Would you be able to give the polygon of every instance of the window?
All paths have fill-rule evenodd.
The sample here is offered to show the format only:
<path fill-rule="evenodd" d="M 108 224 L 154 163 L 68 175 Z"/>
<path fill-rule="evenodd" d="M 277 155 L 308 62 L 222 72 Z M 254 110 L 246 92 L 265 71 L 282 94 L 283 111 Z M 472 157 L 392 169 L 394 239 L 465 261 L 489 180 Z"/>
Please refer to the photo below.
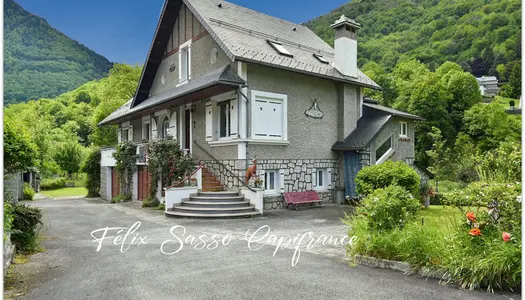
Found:
<path fill-rule="evenodd" d="M 252 91 L 252 101 L 251 105 L 252 109 L 251 135 L 252 139 L 281 140 L 287 141 L 287 95 L 286 95 L 256 91 Z"/>
<path fill-rule="evenodd" d="M 317 187 L 320 188 L 324 188 L 325 186 L 325 174 L 326 170 L 322 169 L 320 169 L 316 171 L 317 181 Z"/>
<path fill-rule="evenodd" d="M 148 120 L 147 122 L 143 122 L 142 131 L 142 140 L 147 141 L 151 140 L 150 139 L 150 124 Z"/>
<path fill-rule="evenodd" d="M 169 136 L 169 132 L 170 122 L 168 118 L 169 117 L 165 117 L 162 124 L 162 138 L 167 138 Z"/>
<path fill-rule="evenodd" d="M 268 44 L 270 44 L 279 54 L 290 57 L 294 57 L 293 56 L 281 43 L 275 41 L 267 40 Z"/>
<path fill-rule="evenodd" d="M 277 177 L 279 173 L 277 170 L 266 170 L 264 174 L 265 193 L 277 193 L 278 190 L 279 192 Z"/>
<path fill-rule="evenodd" d="M 225 138 L 230 137 L 230 103 L 231 102 L 227 101 L 218 104 L 219 108 L 219 138 Z"/>
<path fill-rule="evenodd" d="M 126 129 L 122 129 L 121 138 L 121 142 L 127 142 L 128 140 L 129 135 L 129 131 L 126 127 Z"/>
<path fill-rule="evenodd" d="M 190 79 L 191 79 L 191 40 L 189 40 L 189 41 L 180 46 L 179 63 L 179 81 L 180 83 L 184 83 Z"/>
<path fill-rule="evenodd" d="M 390 136 L 381 146 L 376 149 L 376 164 L 380 164 L 387 160 L 393 153 L 394 151 L 392 148 L 392 136 Z"/>
<path fill-rule="evenodd" d="M 322 63 L 327 64 L 329 64 L 329 61 L 328 61 L 321 55 L 314 53 L 313 56 Z"/>
<path fill-rule="evenodd" d="M 330 189 L 331 183 L 331 173 L 328 169 L 324 168 L 322 169 L 314 169 L 312 175 L 313 188 L 319 190 L 326 190 Z"/>
<path fill-rule="evenodd" d="M 408 137 L 408 126 L 406 122 L 400 122 L 400 136 L 403 137 Z"/>

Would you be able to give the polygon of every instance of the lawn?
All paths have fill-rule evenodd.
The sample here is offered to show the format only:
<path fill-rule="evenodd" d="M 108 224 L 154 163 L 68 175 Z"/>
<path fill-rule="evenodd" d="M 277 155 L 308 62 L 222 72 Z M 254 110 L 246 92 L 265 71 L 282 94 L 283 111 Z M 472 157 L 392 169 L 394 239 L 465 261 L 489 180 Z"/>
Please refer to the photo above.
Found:
<path fill-rule="evenodd" d="M 458 208 L 449 206 L 432 205 L 427 208 L 421 210 L 417 213 L 417 217 L 420 221 L 422 218 L 425 224 L 438 228 L 442 230 L 448 230 L 452 228 L 455 223 L 461 221 L 462 214 Z"/>
<path fill-rule="evenodd" d="M 503 105 L 505 109 L 510 109 L 510 104 L 508 103 L 512 100 L 514 100 L 515 104 L 515 108 L 518 108 L 520 100 L 518 99 L 507 98 L 499 96 L 495 96 L 494 100 L 499 103 Z"/>
<path fill-rule="evenodd" d="M 83 196 L 87 195 L 88 191 L 85 187 L 72 187 L 70 188 L 65 188 L 53 190 L 49 190 L 41 191 L 40 193 L 49 197 L 57 197 L 78 196 Z"/>

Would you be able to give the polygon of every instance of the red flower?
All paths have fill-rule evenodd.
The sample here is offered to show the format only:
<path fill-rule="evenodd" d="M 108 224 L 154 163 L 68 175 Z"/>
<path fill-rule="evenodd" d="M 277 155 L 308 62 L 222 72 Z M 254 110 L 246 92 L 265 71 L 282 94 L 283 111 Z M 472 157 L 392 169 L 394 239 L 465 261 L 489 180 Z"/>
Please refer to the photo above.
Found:
<path fill-rule="evenodd" d="M 507 232 L 503 232 L 502 234 L 502 238 L 504 242 L 509 242 L 511 237 L 511 234 Z"/>
<path fill-rule="evenodd" d="M 474 213 L 472 212 L 468 212 L 467 211 L 466 216 L 470 221 L 475 222 L 476 222 L 476 217 Z"/>
<path fill-rule="evenodd" d="M 480 228 L 474 228 L 470 230 L 469 233 L 472 236 L 478 236 L 482 235 L 480 230 L 478 229 Z"/>

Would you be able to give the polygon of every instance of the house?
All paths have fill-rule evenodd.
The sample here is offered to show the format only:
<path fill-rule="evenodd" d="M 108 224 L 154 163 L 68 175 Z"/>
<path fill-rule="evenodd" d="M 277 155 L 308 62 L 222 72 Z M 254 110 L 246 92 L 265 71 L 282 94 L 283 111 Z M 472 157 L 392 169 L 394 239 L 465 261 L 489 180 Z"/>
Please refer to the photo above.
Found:
<path fill-rule="evenodd" d="M 118 125 L 119 141 L 129 140 L 137 143 L 140 155 L 138 172 L 134 177 L 134 198 L 141 200 L 147 190 L 147 163 L 144 157 L 143 142 L 172 136 L 227 189 L 241 186 L 247 168 L 256 157 L 258 175 L 263 181 L 265 208 L 282 207 L 282 192 L 316 190 L 325 202 L 342 201 L 343 193 L 355 197 L 354 176 L 362 166 L 381 163 L 388 159 L 413 162 L 415 124 L 420 117 L 381 106 L 372 100 L 364 99 L 364 88 L 381 89 L 378 85 L 357 68 L 357 33 L 362 25 L 344 15 L 331 26 L 335 32 L 335 50 L 306 27 L 266 15 L 225 1 L 209 0 L 166 0 L 135 96 L 98 125 Z M 119 193 L 112 155 L 113 149 L 102 149 L 102 197 L 107 200 Z"/>
<path fill-rule="evenodd" d="M 498 94 L 499 90 L 498 83 L 498 79 L 494 76 L 483 76 L 479 78 L 475 78 L 477 79 L 480 90 L 481 95 L 485 97 L 493 97 Z"/>

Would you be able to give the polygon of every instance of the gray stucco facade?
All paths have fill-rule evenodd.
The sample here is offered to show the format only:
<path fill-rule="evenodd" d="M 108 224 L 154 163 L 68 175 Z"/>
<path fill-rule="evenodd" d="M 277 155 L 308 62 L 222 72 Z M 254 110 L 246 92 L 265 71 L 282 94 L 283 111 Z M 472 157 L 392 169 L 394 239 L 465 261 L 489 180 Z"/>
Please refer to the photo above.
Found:
<path fill-rule="evenodd" d="M 281 193 L 316 190 L 324 202 L 332 202 L 335 192 L 345 188 L 345 151 L 358 151 L 360 167 L 377 163 L 376 151 L 388 138 L 393 139 L 388 154 L 389 159 L 407 161 L 414 158 L 414 121 L 417 117 L 381 109 L 376 106 L 366 110 L 380 116 L 388 115 L 389 119 L 375 128 L 357 127 L 365 117 L 364 102 L 364 87 L 378 88 L 374 82 L 356 68 L 355 76 L 348 75 L 335 65 L 334 50 L 306 28 L 299 30 L 295 27 L 274 30 L 276 37 L 264 35 L 265 28 L 245 30 L 250 20 L 238 21 L 246 16 L 241 8 L 225 7 L 199 2 L 186 1 L 182 3 L 177 16 L 163 55 L 158 50 L 153 59 L 149 56 L 145 69 L 153 70 L 144 84 L 141 78 L 135 100 L 142 103 L 169 94 L 162 102 L 151 102 L 156 106 L 140 107 L 140 103 L 128 105 L 129 114 L 111 120 L 123 129 L 124 120 L 129 120 L 133 142 L 143 144 L 143 122 L 149 122 L 149 138 L 165 138 L 163 120 L 169 120 L 169 135 L 180 142 L 182 149 L 187 149 L 196 161 L 203 163 L 228 188 L 240 187 L 248 167 L 256 157 L 258 176 L 265 178 L 265 174 L 275 174 L 276 188 L 269 189 L 266 185 L 265 205 L 267 209 L 283 207 Z M 207 78 L 223 67 L 236 80 L 230 81 L 229 87 L 202 84 L 198 79 Z M 336 143 L 344 144 L 356 133 L 364 130 L 374 133 L 358 148 L 335 148 Z M 171 94 L 193 84 L 203 89 L 194 89 L 193 95 Z M 273 38 L 284 43 L 282 47 L 294 53 L 283 53 L 275 48 Z M 278 27 L 284 24 L 267 16 L 256 15 Z M 400 120 L 407 123 L 407 135 L 401 135 Z M 231 18 L 231 23 L 216 19 L 212 12 L 216 12 L 226 19 Z M 322 187 L 314 175 L 324 171 Z M 183 77 L 186 61 L 189 66 L 187 79 Z M 339 32 L 339 38 L 346 38 L 345 32 Z M 338 53 L 349 53 L 343 46 Z M 160 24 L 168 24 L 173 25 L 161 18 Z M 351 36 L 356 41 L 356 31 Z"/>

